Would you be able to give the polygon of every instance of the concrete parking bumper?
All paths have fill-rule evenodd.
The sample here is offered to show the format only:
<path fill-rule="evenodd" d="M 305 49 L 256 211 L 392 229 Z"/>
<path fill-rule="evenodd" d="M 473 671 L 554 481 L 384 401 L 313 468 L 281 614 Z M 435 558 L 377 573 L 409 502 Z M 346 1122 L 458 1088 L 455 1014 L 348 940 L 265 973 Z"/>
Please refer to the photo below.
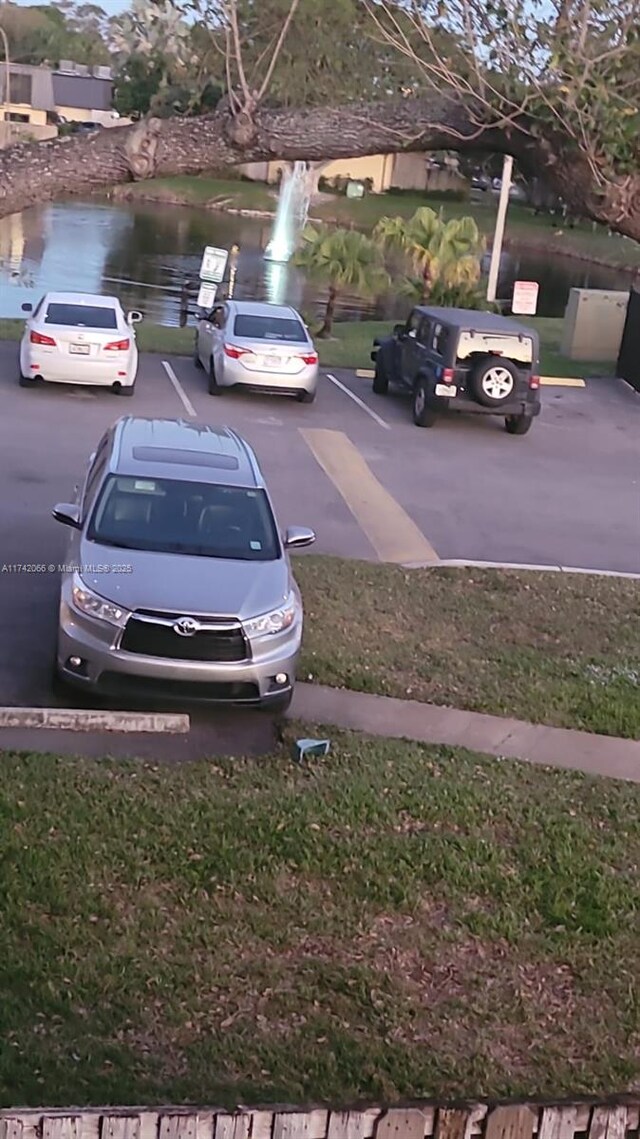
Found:
<path fill-rule="evenodd" d="M 0 709 L 0 728 L 53 729 L 64 731 L 128 733 L 184 733 L 190 731 L 190 720 L 188 715 L 177 714 L 104 711 L 81 709 L 6 707 Z"/>

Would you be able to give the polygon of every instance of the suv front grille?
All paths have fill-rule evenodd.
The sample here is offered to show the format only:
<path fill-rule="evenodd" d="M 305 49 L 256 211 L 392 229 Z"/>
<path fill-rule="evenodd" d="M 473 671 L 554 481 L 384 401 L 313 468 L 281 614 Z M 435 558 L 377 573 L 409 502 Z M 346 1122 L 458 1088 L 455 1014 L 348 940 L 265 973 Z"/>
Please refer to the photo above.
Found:
<path fill-rule="evenodd" d="M 224 663 L 248 660 L 250 655 L 249 646 L 241 628 L 237 623 L 230 623 L 228 627 L 202 628 L 189 637 L 176 633 L 171 622 L 179 619 L 162 615 L 162 619 L 154 619 L 138 614 L 130 617 L 125 627 L 120 646 L 123 651 L 147 656 L 178 660 L 219 662 Z"/>

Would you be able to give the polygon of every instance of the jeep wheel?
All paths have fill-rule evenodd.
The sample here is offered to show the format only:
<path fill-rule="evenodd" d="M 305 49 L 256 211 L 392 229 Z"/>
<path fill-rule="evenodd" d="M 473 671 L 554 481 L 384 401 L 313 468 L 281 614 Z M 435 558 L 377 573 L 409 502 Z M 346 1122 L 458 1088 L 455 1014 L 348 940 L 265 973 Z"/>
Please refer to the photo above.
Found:
<path fill-rule="evenodd" d="M 437 414 L 428 406 L 427 397 L 427 388 L 425 380 L 419 380 L 416 384 L 413 397 L 413 420 L 416 425 L 425 428 L 432 427 L 436 424 Z"/>
<path fill-rule="evenodd" d="M 389 380 L 382 362 L 379 358 L 376 360 L 374 377 L 372 387 L 374 394 L 383 395 L 388 394 L 389 384 Z"/>
<path fill-rule="evenodd" d="M 471 388 L 477 400 L 484 406 L 497 408 L 506 403 L 512 398 L 516 386 L 518 375 L 516 367 L 508 360 L 495 357 L 491 357 L 480 362 L 471 374 Z"/>
<path fill-rule="evenodd" d="M 514 435 L 525 435 L 530 429 L 533 421 L 533 417 L 522 414 L 509 416 L 505 417 L 505 428 L 508 433 Z"/>

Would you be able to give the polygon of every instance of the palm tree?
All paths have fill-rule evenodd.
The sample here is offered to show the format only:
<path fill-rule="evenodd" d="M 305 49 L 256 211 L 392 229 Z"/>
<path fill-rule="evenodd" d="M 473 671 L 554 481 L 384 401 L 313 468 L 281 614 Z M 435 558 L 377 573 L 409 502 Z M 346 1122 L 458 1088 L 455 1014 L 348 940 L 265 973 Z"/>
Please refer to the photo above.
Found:
<path fill-rule="evenodd" d="M 477 284 L 480 274 L 480 258 L 484 248 L 484 241 L 473 218 L 464 217 L 447 221 L 429 207 L 420 207 L 409 220 L 398 217 L 383 217 L 375 228 L 373 235 L 386 251 L 400 253 L 409 261 L 412 272 L 421 277 L 422 300 L 427 300 L 436 281 L 449 288 L 459 287 L 469 289 Z"/>
<path fill-rule="evenodd" d="M 301 248 L 294 257 L 294 263 L 303 268 L 311 275 L 329 281 L 329 292 L 323 325 L 318 334 L 320 338 L 329 338 L 332 332 L 337 295 L 346 289 L 360 296 L 370 296 L 382 291 L 388 286 L 389 278 L 384 265 L 383 252 L 380 244 L 356 230 L 332 229 L 308 225 L 303 231 Z"/>

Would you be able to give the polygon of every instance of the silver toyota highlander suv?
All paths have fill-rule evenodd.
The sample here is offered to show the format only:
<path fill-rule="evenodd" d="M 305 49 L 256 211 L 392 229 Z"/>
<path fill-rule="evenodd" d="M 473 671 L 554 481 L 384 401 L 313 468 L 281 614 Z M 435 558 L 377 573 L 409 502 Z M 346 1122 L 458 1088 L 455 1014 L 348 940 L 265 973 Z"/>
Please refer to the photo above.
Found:
<path fill-rule="evenodd" d="M 70 544 L 62 576 L 56 669 L 59 678 L 72 685 L 111 696 L 151 696 L 251 704 L 283 711 L 291 700 L 302 633 L 303 611 L 287 551 L 314 542 L 313 530 L 292 527 L 281 538 L 262 472 L 250 446 L 230 429 L 171 420 L 124 417 L 107 430 L 92 457 L 75 503 L 56 505 L 52 516 L 71 528 Z"/>

